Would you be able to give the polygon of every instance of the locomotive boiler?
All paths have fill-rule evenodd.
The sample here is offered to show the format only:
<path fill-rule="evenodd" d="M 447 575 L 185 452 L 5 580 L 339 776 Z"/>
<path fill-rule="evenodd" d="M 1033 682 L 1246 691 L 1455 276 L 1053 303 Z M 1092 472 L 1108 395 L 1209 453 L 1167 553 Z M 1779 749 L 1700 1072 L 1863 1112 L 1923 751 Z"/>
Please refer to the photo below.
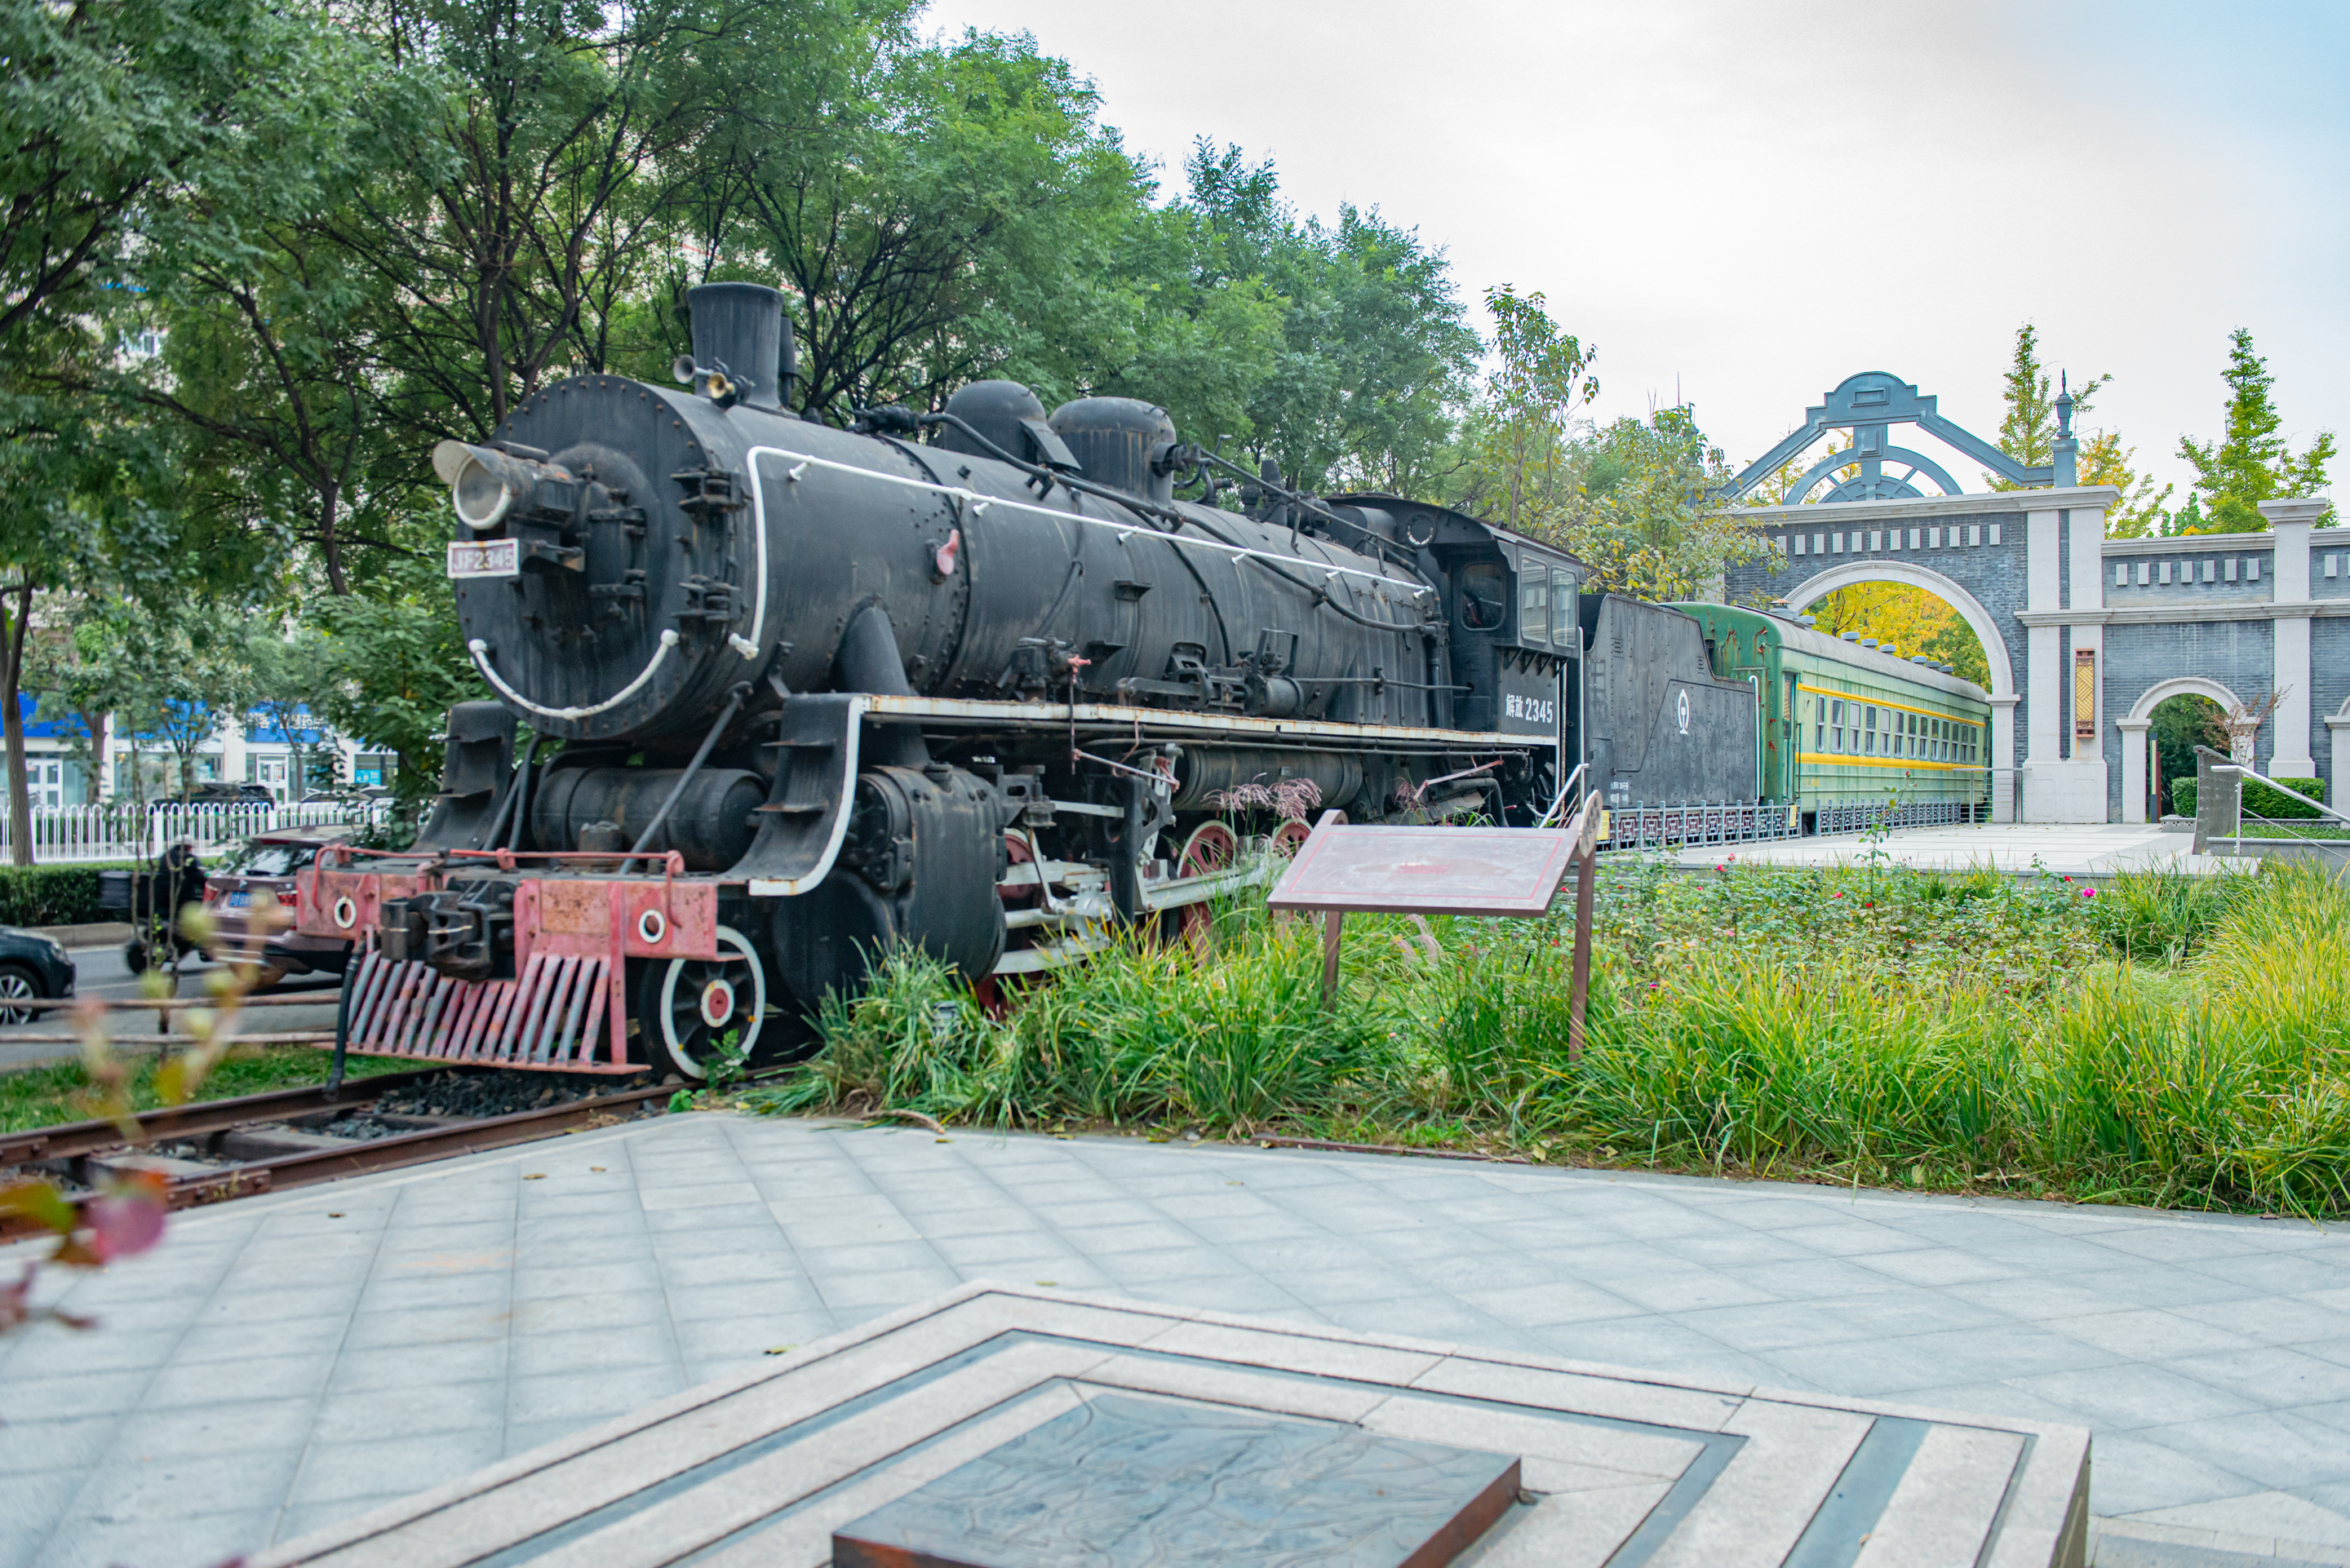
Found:
<path fill-rule="evenodd" d="M 460 524 L 448 563 L 467 651 L 496 698 L 452 711 L 442 794 L 411 852 L 323 863 L 305 875 L 300 929 L 358 942 L 341 1027 L 351 1050 L 576 1071 L 704 1073 L 715 1050 L 771 1051 L 827 992 L 854 985 L 889 943 L 915 943 L 983 984 L 1081 958 L 1126 927 L 1200 919 L 1204 903 L 1268 874 L 1269 857 L 1301 839 L 1308 809 L 1340 806 L 1355 820 L 1424 821 L 1467 813 L 1522 825 L 1545 813 L 1584 750 L 1585 569 L 1566 555 L 1448 510 L 1388 495 L 1305 496 L 1184 441 L 1161 409 L 1127 398 L 1085 397 L 1048 412 L 1026 388 L 998 380 L 965 386 L 935 412 L 872 409 L 841 430 L 790 410 L 794 347 L 779 294 L 750 284 L 692 290 L 692 347 L 671 387 L 590 374 L 538 391 L 484 445 L 444 442 L 433 456 Z M 1678 691 L 1700 687 L 1724 755 L 1750 773 L 1756 742 L 1750 688 L 1716 680 L 1697 651 Z"/>

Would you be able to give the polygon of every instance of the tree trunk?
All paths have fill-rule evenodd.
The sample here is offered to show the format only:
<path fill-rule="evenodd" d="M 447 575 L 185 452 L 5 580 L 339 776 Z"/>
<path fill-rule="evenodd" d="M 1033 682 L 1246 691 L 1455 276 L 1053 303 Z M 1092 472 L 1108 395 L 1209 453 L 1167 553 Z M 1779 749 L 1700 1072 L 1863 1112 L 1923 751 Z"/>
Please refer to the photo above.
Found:
<path fill-rule="evenodd" d="M 11 863 L 20 867 L 34 865 L 28 757 L 19 696 L 33 587 L 29 578 L 0 591 L 0 735 L 4 735 L 8 775 L 8 803 Z"/>

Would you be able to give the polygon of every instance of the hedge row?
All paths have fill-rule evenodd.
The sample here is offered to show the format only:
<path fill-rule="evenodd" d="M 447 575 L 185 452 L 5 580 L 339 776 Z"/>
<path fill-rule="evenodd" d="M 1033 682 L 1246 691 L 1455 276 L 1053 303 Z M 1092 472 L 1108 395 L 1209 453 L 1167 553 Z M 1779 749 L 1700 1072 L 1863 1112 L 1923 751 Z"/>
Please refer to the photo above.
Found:
<path fill-rule="evenodd" d="M 21 867 L 0 865 L 0 924 L 17 926 L 48 926 L 95 923 L 115 919 L 99 909 L 99 872 L 120 867 L 95 864 Z"/>
<path fill-rule="evenodd" d="M 2278 820 L 2308 820 L 2319 817 L 2317 809 L 2297 801 L 2265 784 L 2247 783 L 2243 790 L 2241 805 L 2244 815 Z M 2180 815 L 2193 815 L 2198 799 L 2198 778 L 2188 776 L 2170 781 L 2171 810 Z M 2320 779 L 2283 777 L 2273 782 L 2323 803 L 2328 800 L 2325 783 Z"/>

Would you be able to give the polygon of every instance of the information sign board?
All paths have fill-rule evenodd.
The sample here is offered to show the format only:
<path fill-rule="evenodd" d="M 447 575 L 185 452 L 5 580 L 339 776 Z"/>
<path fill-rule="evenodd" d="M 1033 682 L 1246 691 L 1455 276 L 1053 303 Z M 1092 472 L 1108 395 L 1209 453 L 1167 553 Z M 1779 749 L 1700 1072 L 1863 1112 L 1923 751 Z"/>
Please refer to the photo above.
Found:
<path fill-rule="evenodd" d="M 1586 796 L 1564 829 L 1350 826 L 1339 811 L 1326 812 L 1267 898 L 1272 909 L 1323 912 L 1325 1004 L 1336 994 L 1344 919 L 1348 912 L 1430 913 L 1481 917 L 1536 917 L 1548 911 L 1567 869 L 1579 867 L 1569 1034 L 1569 1059 L 1580 1057 L 1587 989 L 1599 808 L 1596 796 Z"/>
<path fill-rule="evenodd" d="M 1316 828 L 1295 856 L 1267 900 L 1271 908 L 1507 917 L 1535 917 L 1547 911 L 1575 856 L 1575 837 L 1564 829 L 1357 826 L 1327 824 Z"/>

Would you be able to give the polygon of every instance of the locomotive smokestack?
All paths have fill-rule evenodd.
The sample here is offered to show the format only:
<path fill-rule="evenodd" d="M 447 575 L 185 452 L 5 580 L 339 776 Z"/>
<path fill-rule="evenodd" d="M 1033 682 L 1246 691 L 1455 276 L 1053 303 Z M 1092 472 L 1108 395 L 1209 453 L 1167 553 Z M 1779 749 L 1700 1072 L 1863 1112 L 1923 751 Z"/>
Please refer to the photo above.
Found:
<path fill-rule="evenodd" d="M 701 285 L 688 291 L 687 300 L 691 316 L 693 361 L 707 369 L 722 365 L 740 391 L 739 401 L 752 407 L 780 410 L 786 381 L 796 369 L 790 324 L 784 312 L 782 294 L 773 288 L 751 283 L 733 282 Z"/>

